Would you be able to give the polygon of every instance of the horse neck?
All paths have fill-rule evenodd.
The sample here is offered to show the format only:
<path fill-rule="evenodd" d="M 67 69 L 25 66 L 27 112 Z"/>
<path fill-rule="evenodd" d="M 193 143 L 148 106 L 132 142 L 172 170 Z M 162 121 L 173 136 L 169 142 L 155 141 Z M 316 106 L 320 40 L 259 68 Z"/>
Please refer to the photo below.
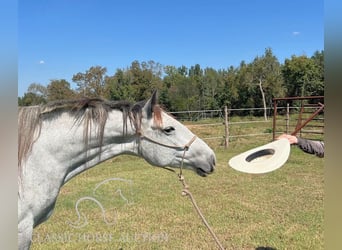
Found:
<path fill-rule="evenodd" d="M 93 135 L 87 150 L 85 151 L 86 157 L 84 162 L 79 162 L 81 163 L 68 174 L 65 181 L 67 181 L 76 175 L 96 165 L 101 162 L 119 155 L 124 154 L 129 154 L 138 155 L 138 146 L 136 142 L 137 136 L 135 131 L 132 127 L 131 123 L 126 117 L 126 121 L 123 120 L 124 118 L 121 111 L 114 110 L 108 113 L 108 117 L 104 128 L 102 145 L 99 145 L 98 138 L 96 138 L 96 131 L 91 131 Z"/>
<path fill-rule="evenodd" d="M 75 124 L 74 118 L 70 114 L 66 113 L 62 114 L 59 119 L 53 120 L 42 125 L 41 139 L 58 138 L 55 143 L 51 145 L 49 153 L 55 157 L 57 165 L 64 171 L 65 178 L 64 183 L 76 175 L 106 160 L 121 154 L 138 154 L 135 133 L 129 121 L 123 122 L 123 117 L 121 111 L 114 110 L 109 112 L 103 131 L 103 139 L 99 141 L 99 128 L 92 122 L 87 132 L 84 123 Z M 87 141 L 85 144 L 85 133 L 87 133 Z M 127 129 L 125 126 L 127 123 Z"/>

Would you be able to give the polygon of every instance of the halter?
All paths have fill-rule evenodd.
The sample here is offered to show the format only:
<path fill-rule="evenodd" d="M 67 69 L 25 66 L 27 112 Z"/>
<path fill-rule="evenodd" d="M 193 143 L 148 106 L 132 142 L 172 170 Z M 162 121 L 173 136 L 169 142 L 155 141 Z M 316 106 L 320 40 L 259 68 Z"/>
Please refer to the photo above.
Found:
<path fill-rule="evenodd" d="M 194 142 L 197 137 L 195 134 L 190 141 L 186 144 L 183 146 L 175 145 L 171 145 L 159 142 L 145 135 L 140 131 L 138 134 L 140 137 L 140 139 L 145 139 L 152 142 L 165 147 L 177 149 L 181 149 L 185 151 L 187 151 L 190 147 L 193 142 Z"/>
<path fill-rule="evenodd" d="M 179 178 L 182 178 L 182 172 L 184 161 L 186 151 L 188 151 L 193 142 L 198 138 L 196 137 L 198 136 L 194 135 L 189 142 L 182 146 L 178 145 L 172 145 L 159 142 L 145 135 L 140 131 L 138 131 L 137 134 L 138 134 L 140 139 L 145 139 L 156 144 L 166 147 L 170 148 L 183 150 L 183 154 L 182 159 L 180 166 Z M 168 169 L 170 168 L 162 167 L 164 168 L 171 171 L 176 172 L 172 169 Z"/>

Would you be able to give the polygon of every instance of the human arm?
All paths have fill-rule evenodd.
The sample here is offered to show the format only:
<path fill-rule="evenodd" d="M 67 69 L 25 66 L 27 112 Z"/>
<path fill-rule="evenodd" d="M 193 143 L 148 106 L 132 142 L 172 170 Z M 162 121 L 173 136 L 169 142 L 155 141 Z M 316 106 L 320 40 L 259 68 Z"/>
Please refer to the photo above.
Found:
<path fill-rule="evenodd" d="M 305 139 L 298 137 L 297 138 L 297 144 L 299 148 L 305 152 L 312 154 L 314 154 L 319 157 L 324 157 L 324 142 Z"/>
<path fill-rule="evenodd" d="M 324 157 L 324 142 L 320 141 L 310 140 L 287 134 L 284 134 L 278 137 L 278 139 L 280 139 L 285 138 L 289 140 L 290 144 L 295 144 L 303 151 L 310 154 L 314 154 L 319 157 Z"/>

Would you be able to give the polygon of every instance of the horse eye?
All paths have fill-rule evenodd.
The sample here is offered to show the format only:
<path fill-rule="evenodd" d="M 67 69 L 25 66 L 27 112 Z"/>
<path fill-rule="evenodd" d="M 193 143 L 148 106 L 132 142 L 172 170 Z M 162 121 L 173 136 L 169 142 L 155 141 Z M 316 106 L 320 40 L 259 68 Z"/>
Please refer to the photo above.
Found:
<path fill-rule="evenodd" d="M 175 128 L 171 126 L 164 128 L 163 131 L 168 134 L 170 134 L 173 130 L 174 132 Z"/>

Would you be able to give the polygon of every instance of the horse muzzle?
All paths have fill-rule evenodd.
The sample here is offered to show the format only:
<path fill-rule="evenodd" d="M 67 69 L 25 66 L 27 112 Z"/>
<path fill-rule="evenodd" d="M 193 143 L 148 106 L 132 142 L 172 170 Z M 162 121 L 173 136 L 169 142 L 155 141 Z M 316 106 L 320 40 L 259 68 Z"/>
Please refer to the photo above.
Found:
<path fill-rule="evenodd" d="M 208 165 L 204 166 L 198 165 L 200 166 L 195 165 L 195 170 L 197 174 L 203 177 L 205 177 L 209 174 L 213 173 L 215 169 L 216 163 L 216 158 L 214 154 L 209 157 Z"/>

